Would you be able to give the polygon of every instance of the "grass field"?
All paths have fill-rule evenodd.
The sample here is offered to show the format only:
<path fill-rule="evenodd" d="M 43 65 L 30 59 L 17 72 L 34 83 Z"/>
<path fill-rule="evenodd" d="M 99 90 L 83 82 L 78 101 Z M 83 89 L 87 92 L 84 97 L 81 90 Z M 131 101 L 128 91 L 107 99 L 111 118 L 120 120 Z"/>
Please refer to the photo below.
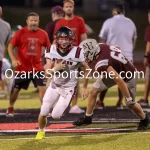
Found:
<path fill-rule="evenodd" d="M 0 150 L 53 150 L 57 149 L 60 150 L 128 150 L 126 149 L 133 150 L 150 150 L 150 141 L 149 143 L 150 135 L 149 129 L 145 132 L 138 132 L 134 130 L 129 132 L 101 133 L 85 133 L 87 132 L 81 133 L 46 133 L 46 137 L 44 140 L 36 141 L 34 138 L 37 133 L 27 134 L 22 135 L 18 134 L 5 135 L 0 132 Z M 18 109 L 40 108 L 40 102 L 37 94 L 33 93 L 36 88 L 30 87 L 28 91 L 22 90 L 20 94 L 19 98 L 15 105 L 15 108 Z M 118 128 L 122 129 L 127 128 L 136 129 L 136 123 L 120 123 L 114 124 L 106 123 L 104 124 L 94 124 L 82 127 L 76 127 L 76 129 L 87 128 L 100 128 L 104 129 L 111 128 Z M 105 106 L 115 106 L 117 98 L 117 88 L 116 86 L 108 90 L 105 102 Z M 139 80 L 137 87 L 137 95 L 136 99 L 142 98 L 144 93 L 144 82 Z M 0 99 L 0 109 L 6 109 L 8 105 L 8 99 Z M 87 100 L 82 101 L 79 96 L 79 106 L 86 107 L 87 103 Z"/>

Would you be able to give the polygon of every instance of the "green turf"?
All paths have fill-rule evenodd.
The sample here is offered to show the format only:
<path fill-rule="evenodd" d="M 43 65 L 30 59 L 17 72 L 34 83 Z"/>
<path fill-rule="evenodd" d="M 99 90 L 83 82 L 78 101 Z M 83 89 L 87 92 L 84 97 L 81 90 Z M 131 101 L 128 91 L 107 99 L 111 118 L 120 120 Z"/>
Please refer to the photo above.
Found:
<path fill-rule="evenodd" d="M 1 140 L 0 145 L 0 149 L 3 150 L 57 150 L 106 150 L 149 150 L 150 148 L 150 144 L 149 140 L 150 138 L 150 134 L 148 133 L 134 133 L 130 134 L 126 133 L 128 134 L 97 134 L 91 135 L 93 134 L 87 135 L 73 135 L 69 137 L 61 136 L 63 137 L 58 136 L 54 137 L 50 137 L 43 140 L 37 141 L 33 139 L 24 139 L 18 140 L 20 139 L 10 140 Z"/>

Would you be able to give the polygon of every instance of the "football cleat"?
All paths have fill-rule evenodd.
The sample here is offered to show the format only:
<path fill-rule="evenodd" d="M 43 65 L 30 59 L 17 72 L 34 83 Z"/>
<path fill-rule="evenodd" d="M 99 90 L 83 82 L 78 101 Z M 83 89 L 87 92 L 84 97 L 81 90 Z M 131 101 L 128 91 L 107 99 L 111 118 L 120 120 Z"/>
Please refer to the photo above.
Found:
<path fill-rule="evenodd" d="M 73 122 L 73 125 L 79 126 L 84 125 L 88 125 L 92 123 L 92 116 L 84 116 L 84 118 L 80 118 L 76 121 Z"/>
<path fill-rule="evenodd" d="M 45 137 L 45 132 L 43 131 L 38 131 L 38 132 L 35 138 L 37 140 L 44 139 Z"/>
<path fill-rule="evenodd" d="M 138 125 L 137 130 L 147 130 L 149 123 L 149 118 L 147 113 L 145 114 L 146 116 L 144 120 L 140 120 L 139 124 Z"/>
<path fill-rule="evenodd" d="M 14 115 L 14 108 L 13 107 L 9 107 L 6 112 L 6 116 L 9 117 L 13 117 Z"/>
<path fill-rule="evenodd" d="M 145 107 L 149 106 L 148 101 L 149 100 L 140 99 L 138 102 L 140 105 L 144 107 L 145 105 Z"/>

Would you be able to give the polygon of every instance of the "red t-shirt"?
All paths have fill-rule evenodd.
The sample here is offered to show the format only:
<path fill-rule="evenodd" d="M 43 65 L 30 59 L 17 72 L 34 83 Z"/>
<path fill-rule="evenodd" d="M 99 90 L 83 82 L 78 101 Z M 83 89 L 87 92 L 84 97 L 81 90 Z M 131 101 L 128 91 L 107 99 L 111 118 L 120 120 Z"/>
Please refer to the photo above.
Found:
<path fill-rule="evenodd" d="M 39 71 L 44 70 L 43 65 L 42 67 L 42 62 L 41 58 L 42 54 L 42 47 L 50 47 L 50 44 L 49 39 L 47 33 L 43 30 L 39 28 L 38 27 L 37 31 L 31 31 L 26 27 L 24 27 L 16 32 L 14 36 L 10 42 L 13 46 L 17 47 L 17 54 L 16 59 L 20 61 L 21 65 L 15 68 L 17 69 L 14 70 L 19 71 L 23 71 L 27 72 L 28 71 L 32 71 L 34 67 L 35 71 Z"/>
<path fill-rule="evenodd" d="M 146 30 L 145 31 L 145 37 L 144 38 L 146 42 L 150 42 L 150 26 L 147 26 Z"/>
<path fill-rule="evenodd" d="M 75 34 L 75 40 L 73 41 L 73 45 L 76 46 L 78 46 L 80 43 L 80 39 L 81 41 L 80 37 L 82 33 L 83 34 L 87 32 L 86 29 L 84 21 L 81 17 L 75 16 L 74 16 L 72 20 L 65 20 L 64 18 L 62 19 L 57 22 L 55 28 L 54 33 L 56 33 L 56 32 L 59 28 L 63 26 L 67 26 L 72 29 L 72 30 Z"/>

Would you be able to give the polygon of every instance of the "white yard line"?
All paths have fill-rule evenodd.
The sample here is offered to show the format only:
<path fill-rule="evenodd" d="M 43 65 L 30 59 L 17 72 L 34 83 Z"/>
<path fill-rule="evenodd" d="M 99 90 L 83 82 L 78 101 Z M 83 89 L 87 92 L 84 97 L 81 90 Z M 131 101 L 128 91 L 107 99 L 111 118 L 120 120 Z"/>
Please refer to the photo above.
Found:
<path fill-rule="evenodd" d="M 78 137 L 82 137 L 80 136 L 84 137 L 88 137 L 92 136 L 97 137 L 95 136 L 99 137 L 98 136 L 108 135 L 112 136 L 121 135 L 136 134 L 150 134 L 150 132 L 135 132 L 131 133 L 109 133 L 105 134 L 107 133 L 103 134 L 91 134 L 85 135 L 87 134 L 79 135 L 71 135 L 67 136 L 69 135 L 63 136 L 55 136 L 45 137 L 45 139 L 58 138 L 65 138 Z M 35 137 L 31 137 L 29 138 L 18 138 L 6 139 L 2 138 L 4 139 L 0 139 L 2 141 L 9 141 L 12 140 L 10 141 L 15 140 L 13 141 L 18 140 L 35 140 Z"/>

